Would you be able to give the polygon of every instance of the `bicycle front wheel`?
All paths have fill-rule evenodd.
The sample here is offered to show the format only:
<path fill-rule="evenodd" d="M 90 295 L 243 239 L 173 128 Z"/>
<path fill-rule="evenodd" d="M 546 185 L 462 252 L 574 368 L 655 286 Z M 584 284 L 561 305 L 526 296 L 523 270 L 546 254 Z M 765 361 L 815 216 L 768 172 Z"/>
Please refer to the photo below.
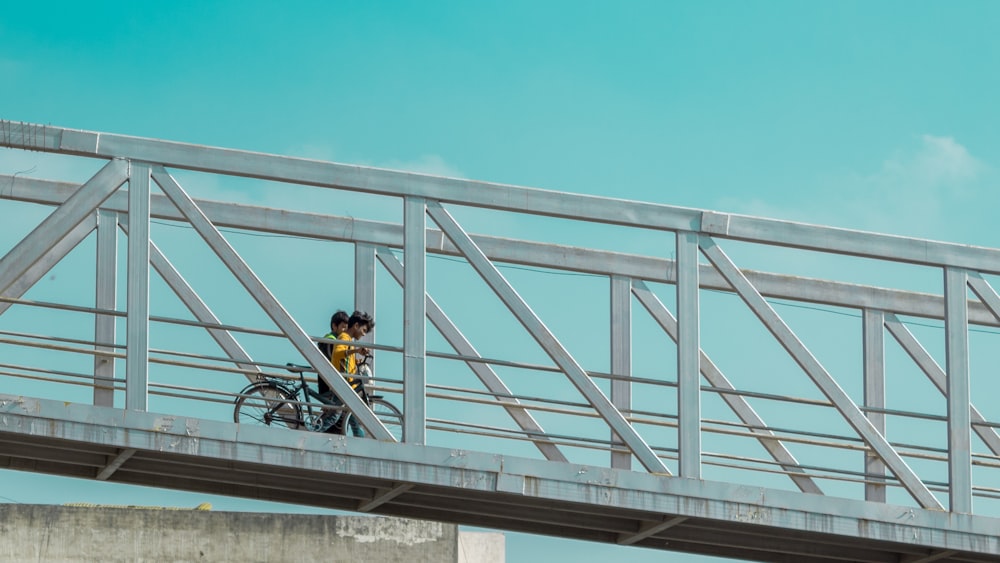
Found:
<path fill-rule="evenodd" d="M 274 384 L 266 382 L 258 382 L 244 389 L 236 400 L 234 414 L 234 421 L 238 423 L 284 426 L 291 429 L 297 429 L 302 425 L 301 408 L 295 401 L 295 397 L 290 391 Z"/>
<path fill-rule="evenodd" d="M 403 416 L 401 411 L 394 405 L 385 399 L 378 397 L 371 400 L 371 407 L 375 415 L 385 426 L 396 441 L 401 442 L 403 438 Z M 349 421 L 353 415 L 349 412 L 345 412 L 340 427 L 342 433 L 347 434 L 351 433 Z"/>

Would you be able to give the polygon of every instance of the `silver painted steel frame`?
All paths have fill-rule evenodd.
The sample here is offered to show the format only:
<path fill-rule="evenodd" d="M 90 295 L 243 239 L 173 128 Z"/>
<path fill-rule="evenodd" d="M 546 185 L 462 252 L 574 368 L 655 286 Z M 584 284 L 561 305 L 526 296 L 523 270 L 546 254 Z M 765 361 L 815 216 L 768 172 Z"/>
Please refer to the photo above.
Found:
<path fill-rule="evenodd" d="M 101 158 L 110 162 L 82 186 L 0 175 L 11 186 L 4 198 L 58 206 L 55 211 L 0 260 L 0 315 L 90 232 L 98 231 L 96 310 L 114 310 L 114 223 L 128 234 L 124 411 L 111 408 L 113 395 L 95 383 L 93 406 L 1 395 L 0 456 L 9 467 L 100 479 L 177 487 L 483 525 L 765 561 L 821 561 L 846 558 L 861 561 L 1000 561 L 999 520 L 973 513 L 971 432 L 975 432 L 995 455 L 1000 455 L 997 431 L 970 402 L 969 323 L 1000 327 L 1000 298 L 982 274 L 1000 274 L 1000 250 L 890 236 L 691 209 L 422 175 L 117 135 L 0 121 L 0 146 Z M 301 354 L 380 442 L 305 435 L 287 444 L 287 433 L 146 412 L 150 264 L 201 322 L 217 326 L 218 319 L 150 240 L 150 217 L 188 221 Z M 710 288 L 737 294 L 867 445 L 865 501 L 828 497 L 736 390 L 721 397 L 802 492 L 782 491 L 702 480 L 700 377 L 721 390 L 734 388 L 704 352 L 699 341 L 699 290 Z M 375 309 L 374 269 L 377 259 L 403 287 L 404 443 L 400 444 L 348 385 L 218 230 L 225 226 L 355 243 L 355 302 L 361 309 Z M 573 465 L 492 370 L 428 294 L 425 277 L 427 252 L 464 257 L 606 424 L 614 445 L 608 469 Z M 427 444 L 426 320 L 430 320 L 541 452 L 544 461 L 450 451 Z M 611 373 L 617 376 L 607 397 L 497 268 L 503 262 L 594 273 L 609 277 L 612 325 Z M 887 330 L 948 400 L 948 510 L 884 436 L 884 334 Z M 166 168 L 187 169 L 399 197 L 405 209 L 401 225 L 192 199 Z M 719 246 L 726 239 L 930 266 L 943 271 L 944 296 L 741 270 Z M 673 232 L 677 260 L 474 235 L 462 228 L 445 206 L 452 204 Z M 633 296 L 677 345 L 677 477 L 625 415 L 632 405 L 630 323 Z M 775 297 L 854 308 L 864 313 L 864 408 L 858 406 L 764 298 Z M 944 371 L 898 319 L 897 314 L 941 319 L 945 324 L 946 363 Z M 114 315 L 95 314 L 95 381 L 114 381 Z M 210 334 L 248 376 L 258 368 L 228 330 L 210 327 Z M 885 505 L 885 480 L 896 479 L 921 508 Z M 648 290 L 647 282 L 676 284 L 677 318 Z M 313 486 L 333 474 L 345 477 L 344 485 L 313 497 Z M 280 466 L 295 477 L 282 483 L 264 478 Z M 360 491 L 345 484 L 358 476 L 367 480 Z M 236 471 L 223 477 L 208 476 L 220 466 Z M 401 266 L 389 249 L 404 250 Z M 630 471 L 634 457 L 646 472 Z M 440 230 L 427 229 L 428 215 Z M 150 194 L 154 183 L 165 195 Z"/>

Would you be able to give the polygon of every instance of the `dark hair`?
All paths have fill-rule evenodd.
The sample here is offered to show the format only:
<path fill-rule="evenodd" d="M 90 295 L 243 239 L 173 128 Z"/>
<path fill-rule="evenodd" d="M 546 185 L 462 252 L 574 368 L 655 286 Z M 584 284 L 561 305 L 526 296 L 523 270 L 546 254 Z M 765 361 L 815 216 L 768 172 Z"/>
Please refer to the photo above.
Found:
<path fill-rule="evenodd" d="M 366 312 L 359 311 L 355 311 L 350 317 L 348 321 L 348 326 L 350 327 L 359 324 L 367 324 L 370 332 L 374 327 L 375 323 L 372 316 Z"/>
<path fill-rule="evenodd" d="M 346 311 L 338 310 L 332 315 L 330 323 L 331 331 L 339 324 L 344 323 L 349 323 L 349 317 Z"/>

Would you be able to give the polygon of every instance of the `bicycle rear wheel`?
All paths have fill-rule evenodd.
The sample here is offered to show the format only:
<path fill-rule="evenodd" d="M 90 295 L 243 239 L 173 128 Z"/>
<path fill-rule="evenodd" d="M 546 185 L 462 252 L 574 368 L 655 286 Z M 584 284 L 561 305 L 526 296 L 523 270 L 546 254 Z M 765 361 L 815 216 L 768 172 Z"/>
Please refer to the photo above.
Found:
<path fill-rule="evenodd" d="M 401 411 L 394 405 L 381 397 L 371 399 L 371 407 L 375 415 L 385 426 L 396 441 L 401 443 L 403 436 L 403 416 Z M 353 415 L 349 412 L 345 412 L 342 421 L 338 423 L 343 434 L 348 434 L 351 432 L 349 422 Z M 366 435 L 371 436 L 370 431 Z"/>
<path fill-rule="evenodd" d="M 301 408 L 295 401 L 295 396 L 288 390 L 272 383 L 266 382 L 258 382 L 244 389 L 236 400 L 234 412 L 234 421 L 243 424 L 260 424 L 268 426 L 284 426 L 291 429 L 297 429 L 302 425 Z"/>

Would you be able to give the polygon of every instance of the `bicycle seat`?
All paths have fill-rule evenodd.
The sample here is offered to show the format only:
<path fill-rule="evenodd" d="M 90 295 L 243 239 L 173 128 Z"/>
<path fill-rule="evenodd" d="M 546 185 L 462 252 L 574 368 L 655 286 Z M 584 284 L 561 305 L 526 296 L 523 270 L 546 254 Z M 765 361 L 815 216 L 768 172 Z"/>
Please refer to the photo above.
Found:
<path fill-rule="evenodd" d="M 286 370 L 295 373 L 299 373 L 311 371 L 313 367 L 306 365 L 300 365 L 292 363 L 286 363 Z"/>

